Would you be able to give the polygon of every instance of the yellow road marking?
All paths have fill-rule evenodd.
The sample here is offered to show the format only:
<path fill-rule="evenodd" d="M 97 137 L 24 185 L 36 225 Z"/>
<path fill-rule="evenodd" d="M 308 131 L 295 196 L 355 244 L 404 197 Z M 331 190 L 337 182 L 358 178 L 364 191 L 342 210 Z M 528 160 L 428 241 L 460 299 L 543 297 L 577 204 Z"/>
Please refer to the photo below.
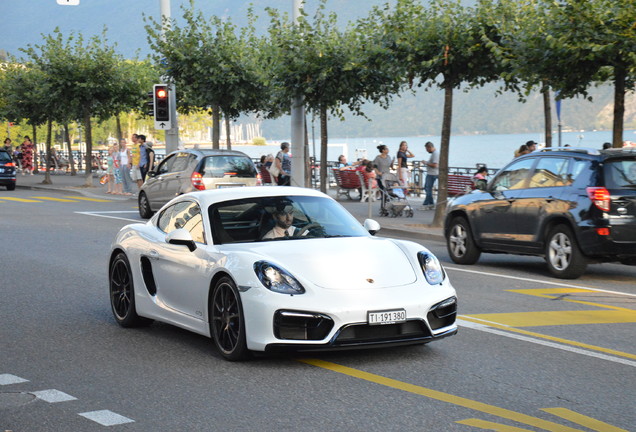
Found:
<path fill-rule="evenodd" d="M 636 360 L 636 355 L 615 350 L 569 340 L 520 329 L 499 324 L 492 322 L 488 322 L 462 315 L 460 318 L 467 321 L 472 322 L 494 328 L 537 338 L 549 340 L 551 341 L 599 352 L 601 352 L 612 355 Z"/>
<path fill-rule="evenodd" d="M 300 362 L 374 383 L 399 390 L 419 395 L 484 413 L 553 432 L 581 432 L 581 431 L 549 421 L 541 419 L 506 409 L 465 398 L 415 385 L 407 383 L 333 363 L 317 359 L 298 359 Z"/>
<path fill-rule="evenodd" d="M 40 196 L 36 197 L 31 197 L 37 199 L 50 201 L 61 202 L 79 202 L 72 200 L 59 198 L 47 197 L 43 197 Z"/>
<path fill-rule="evenodd" d="M 470 317 L 507 326 L 518 327 L 531 327 L 565 325 L 596 324 L 627 323 L 636 323 L 636 311 L 632 310 L 620 310 L 616 311 L 600 310 L 595 311 L 547 311 L 508 313 L 480 314 L 466 315 Z"/>
<path fill-rule="evenodd" d="M 560 298 L 562 294 L 583 293 L 593 296 L 599 294 L 596 292 L 584 289 L 562 288 L 556 288 L 554 289 L 530 289 L 508 290 L 510 292 L 518 293 L 533 296 L 552 299 L 559 298 L 559 301 L 563 301 L 568 302 L 587 305 L 591 306 L 622 311 L 633 311 L 633 309 L 626 308 L 592 302 L 567 298 Z"/>
<path fill-rule="evenodd" d="M 1 200 L 6 200 L 19 202 L 32 203 L 41 203 L 42 201 L 33 200 L 20 198 L 12 197 L 0 197 Z"/>
<path fill-rule="evenodd" d="M 468 419 L 460 421 L 456 421 L 456 423 L 479 428 L 481 429 L 499 432 L 532 432 L 531 430 L 519 428 L 511 426 L 499 424 L 494 422 L 487 421 L 479 419 Z"/>
<path fill-rule="evenodd" d="M 114 202 L 111 200 L 101 199 L 84 197 L 72 196 L 64 196 L 67 198 L 71 198 L 77 200 L 87 201 L 96 202 Z"/>
<path fill-rule="evenodd" d="M 593 430 L 600 432 L 627 432 L 626 430 L 610 425 L 606 423 L 572 411 L 566 408 L 545 408 L 541 410 L 549 413 Z"/>

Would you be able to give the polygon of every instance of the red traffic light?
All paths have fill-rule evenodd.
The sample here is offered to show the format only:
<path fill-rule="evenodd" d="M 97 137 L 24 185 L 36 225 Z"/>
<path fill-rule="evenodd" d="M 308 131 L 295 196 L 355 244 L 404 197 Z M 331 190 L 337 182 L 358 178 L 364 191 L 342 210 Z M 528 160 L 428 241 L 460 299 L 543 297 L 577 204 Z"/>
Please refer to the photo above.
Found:
<path fill-rule="evenodd" d="M 156 91 L 156 97 L 160 99 L 164 99 L 168 97 L 167 90 L 164 88 L 158 88 Z"/>

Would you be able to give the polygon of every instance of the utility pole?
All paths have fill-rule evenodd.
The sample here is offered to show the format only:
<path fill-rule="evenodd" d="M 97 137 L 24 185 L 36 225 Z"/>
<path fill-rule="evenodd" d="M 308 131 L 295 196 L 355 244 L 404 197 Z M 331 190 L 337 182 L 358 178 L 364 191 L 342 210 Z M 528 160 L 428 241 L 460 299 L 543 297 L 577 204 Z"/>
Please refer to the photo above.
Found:
<path fill-rule="evenodd" d="M 305 177 L 305 167 L 307 155 L 305 153 L 305 114 L 303 96 L 296 96 L 292 102 L 291 107 L 291 145 L 292 161 L 291 184 L 293 186 L 307 187 Z M 296 26 L 301 16 L 304 0 L 292 0 L 293 15 L 294 23 Z"/>
<path fill-rule="evenodd" d="M 170 119 L 172 119 L 172 128 L 165 131 L 166 150 L 166 154 L 177 150 L 179 145 L 179 138 L 178 119 L 176 109 L 176 91 L 175 86 L 171 83 L 169 93 Z M 170 0 L 160 0 L 161 15 L 162 23 L 162 37 L 165 37 L 165 33 L 171 16 L 171 5 Z M 164 77 L 164 82 L 167 81 Z"/>

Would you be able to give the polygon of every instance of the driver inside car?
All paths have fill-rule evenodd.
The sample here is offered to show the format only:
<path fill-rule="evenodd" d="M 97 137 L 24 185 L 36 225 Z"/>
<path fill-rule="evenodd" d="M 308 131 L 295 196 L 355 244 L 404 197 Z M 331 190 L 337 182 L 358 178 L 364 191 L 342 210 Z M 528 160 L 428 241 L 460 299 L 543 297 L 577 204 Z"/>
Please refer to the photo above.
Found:
<path fill-rule="evenodd" d="M 278 205 L 276 208 L 271 210 L 272 215 L 275 225 L 272 229 L 263 236 L 263 240 L 281 238 L 286 238 L 293 237 L 300 229 L 296 227 L 292 226 L 294 215 L 293 216 L 294 209 L 292 205 Z M 302 234 L 307 234 L 307 232 Z"/>

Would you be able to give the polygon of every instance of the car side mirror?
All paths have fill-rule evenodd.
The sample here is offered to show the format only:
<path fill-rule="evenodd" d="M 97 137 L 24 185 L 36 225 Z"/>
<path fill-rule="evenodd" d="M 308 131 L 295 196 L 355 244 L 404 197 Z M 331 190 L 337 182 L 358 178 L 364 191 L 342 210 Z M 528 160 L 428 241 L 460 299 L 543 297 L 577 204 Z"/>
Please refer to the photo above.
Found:
<path fill-rule="evenodd" d="M 177 229 L 167 234 L 166 239 L 167 243 L 171 244 L 187 246 L 190 251 L 192 252 L 196 249 L 196 245 L 189 231 L 185 229 Z"/>
<path fill-rule="evenodd" d="M 148 172 L 147 171 L 147 176 L 152 178 L 153 177 L 154 177 L 158 174 L 153 170 Z"/>
<path fill-rule="evenodd" d="M 366 219 L 364 222 L 364 227 L 371 235 L 375 235 L 381 228 L 380 224 L 376 221 L 372 219 Z"/>

